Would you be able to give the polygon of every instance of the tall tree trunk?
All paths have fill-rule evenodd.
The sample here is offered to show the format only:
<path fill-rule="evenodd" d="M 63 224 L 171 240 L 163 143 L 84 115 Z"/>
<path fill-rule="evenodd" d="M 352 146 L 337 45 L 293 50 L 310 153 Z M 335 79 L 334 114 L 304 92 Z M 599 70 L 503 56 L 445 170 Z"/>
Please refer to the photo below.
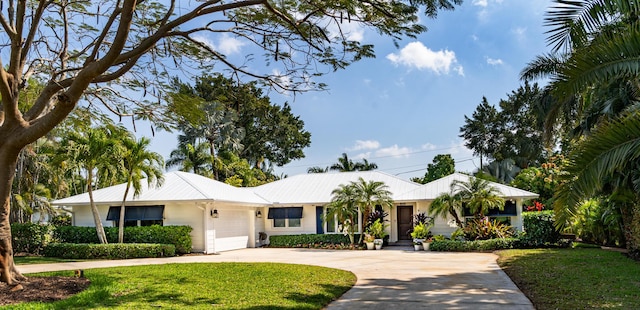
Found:
<path fill-rule="evenodd" d="M 12 183 L 14 179 L 19 150 L 13 150 L 5 145 L 0 145 L 0 194 L 2 197 L 0 211 L 0 281 L 12 285 L 16 282 L 22 281 L 26 279 L 15 267 L 13 259 L 13 255 L 10 223 L 9 219 L 10 215 L 10 199 Z"/>
<path fill-rule="evenodd" d="M 100 243 L 104 244 L 108 243 L 100 217 L 98 210 L 96 206 L 93 198 L 92 185 L 93 173 L 92 169 L 88 169 L 87 178 L 87 189 L 90 201 L 91 210 L 92 212 L 96 230 L 97 235 Z"/>
<path fill-rule="evenodd" d="M 631 203 L 621 207 L 621 211 L 623 223 L 624 236 L 626 240 L 626 244 L 628 251 L 630 257 L 635 260 L 640 260 L 640 205 Z"/>
<path fill-rule="evenodd" d="M 118 230 L 118 243 L 124 243 L 124 229 L 125 213 L 125 209 L 126 199 L 132 182 L 131 177 L 131 176 L 128 177 L 127 186 L 124 195 L 120 210 Z"/>

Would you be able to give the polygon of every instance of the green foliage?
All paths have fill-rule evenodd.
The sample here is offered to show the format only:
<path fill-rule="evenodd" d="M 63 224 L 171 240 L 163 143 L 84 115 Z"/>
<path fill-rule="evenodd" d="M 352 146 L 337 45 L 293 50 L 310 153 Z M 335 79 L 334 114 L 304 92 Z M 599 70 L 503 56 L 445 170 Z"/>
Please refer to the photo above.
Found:
<path fill-rule="evenodd" d="M 72 219 L 70 215 L 66 214 L 60 215 L 62 214 L 59 214 L 52 217 L 49 222 L 52 225 L 56 227 L 63 226 L 71 226 L 72 224 Z"/>
<path fill-rule="evenodd" d="M 44 246 L 46 246 L 50 238 L 50 233 L 52 229 L 52 226 L 32 223 L 25 223 L 23 224 L 15 223 L 11 225 L 11 230 L 13 251 L 16 253 L 40 254 Z M 95 229 L 94 234 L 95 236 Z"/>
<path fill-rule="evenodd" d="M 193 229 L 189 226 L 167 226 L 151 225 L 153 226 L 131 227 L 125 227 L 124 232 L 124 243 L 142 243 L 171 244 L 175 246 L 176 253 L 181 254 L 186 254 L 191 252 L 192 242 L 190 234 Z M 56 241 L 62 243 L 98 243 L 94 227 L 63 226 L 55 229 L 53 235 Z M 105 232 L 110 243 L 117 242 L 118 231 L 118 227 L 106 227 Z"/>
<path fill-rule="evenodd" d="M 460 135 L 465 141 L 465 146 L 473 151 L 473 154 L 481 157 L 491 157 L 497 151 L 498 147 L 499 139 L 498 135 L 500 134 L 495 126 L 498 122 L 498 112 L 495 106 L 489 104 L 485 96 L 483 97 L 481 102 L 473 113 L 471 118 L 464 116 L 465 120 L 465 125 L 460 128 Z"/>
<path fill-rule="evenodd" d="M 554 212 L 550 210 L 537 212 L 523 212 L 522 214 L 524 233 L 520 238 L 521 238 L 523 245 L 535 247 L 552 245 L 558 242 L 560 235 L 555 226 Z"/>
<path fill-rule="evenodd" d="M 70 259 L 119 259 L 142 258 L 173 257 L 176 253 L 175 245 L 165 244 L 152 244 L 148 243 L 140 244 L 133 243 L 119 244 L 86 244 L 64 243 L 50 243 L 44 248 L 43 255 L 50 257 L 56 257 Z"/>
<path fill-rule="evenodd" d="M 466 240 L 484 240 L 500 238 L 510 238 L 515 234 L 511 226 L 501 223 L 495 220 L 490 220 L 486 217 L 483 218 L 476 218 L 470 221 L 465 225 L 464 229 L 464 235 Z"/>
<path fill-rule="evenodd" d="M 453 252 L 486 252 L 504 249 L 512 249 L 520 247 L 520 240 L 516 238 L 498 238 L 500 239 L 479 240 L 471 241 L 449 240 L 435 240 L 431 243 L 430 248 L 431 251 Z"/>
<path fill-rule="evenodd" d="M 378 218 L 376 221 L 372 223 L 369 227 L 369 233 L 375 237 L 375 239 L 382 239 L 388 235 L 385 229 L 389 226 Z"/>
<path fill-rule="evenodd" d="M 414 239 L 426 239 L 429 237 L 430 229 L 431 226 L 427 226 L 423 223 L 419 223 L 418 225 L 414 226 L 413 231 L 410 236 Z"/>
<path fill-rule="evenodd" d="M 433 158 L 432 163 L 427 164 L 427 170 L 423 178 L 416 178 L 412 179 L 412 181 L 423 184 L 436 180 L 449 175 L 455 172 L 455 162 L 451 155 L 452 154 L 438 154 Z"/>
<path fill-rule="evenodd" d="M 342 234 L 303 234 L 299 235 L 275 235 L 269 236 L 269 247 L 278 247 L 293 248 L 302 247 L 306 248 L 311 247 L 315 247 L 315 245 L 349 245 L 350 243 L 349 237 Z"/>
<path fill-rule="evenodd" d="M 555 190 L 560 185 L 562 176 L 566 174 L 562 168 L 567 162 L 563 155 L 557 155 L 549 158 L 547 162 L 540 165 L 540 167 L 530 167 L 522 170 L 510 184 L 512 186 L 535 193 L 540 195 L 538 199 L 543 205 L 549 207 L 553 205 L 554 200 L 553 198 Z"/>
<path fill-rule="evenodd" d="M 592 199 L 582 203 L 578 209 L 567 229 L 568 231 L 577 234 L 582 241 L 602 245 L 624 247 L 625 243 L 622 227 L 622 216 L 619 209 L 616 208 L 612 202 L 606 199 Z"/>

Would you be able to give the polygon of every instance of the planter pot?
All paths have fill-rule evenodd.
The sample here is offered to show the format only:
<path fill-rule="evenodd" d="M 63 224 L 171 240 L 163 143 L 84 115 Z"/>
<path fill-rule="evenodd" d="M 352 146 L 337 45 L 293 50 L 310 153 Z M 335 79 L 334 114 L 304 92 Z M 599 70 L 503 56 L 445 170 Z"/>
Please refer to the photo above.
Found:
<path fill-rule="evenodd" d="M 430 243 L 431 242 L 423 242 L 422 244 L 425 251 L 429 251 Z"/>
<path fill-rule="evenodd" d="M 382 244 L 375 244 L 375 249 L 377 250 L 381 250 L 382 248 Z"/>
<path fill-rule="evenodd" d="M 417 251 L 421 250 L 422 249 L 422 245 L 420 244 L 414 244 L 414 250 Z"/>
<path fill-rule="evenodd" d="M 380 250 L 381 249 L 383 244 L 383 240 L 381 239 L 375 239 L 374 242 L 375 248 L 376 250 Z"/>
<path fill-rule="evenodd" d="M 374 250 L 374 242 L 365 242 L 366 244 L 367 250 Z"/>

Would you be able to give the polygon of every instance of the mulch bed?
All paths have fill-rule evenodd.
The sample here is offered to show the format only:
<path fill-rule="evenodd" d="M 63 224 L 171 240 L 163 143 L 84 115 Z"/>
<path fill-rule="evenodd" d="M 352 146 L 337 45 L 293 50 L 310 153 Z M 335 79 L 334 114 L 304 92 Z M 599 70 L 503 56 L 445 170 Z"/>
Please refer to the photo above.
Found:
<path fill-rule="evenodd" d="M 90 283 L 89 279 L 85 278 L 71 277 L 28 277 L 26 281 L 21 282 L 23 289 L 19 290 L 11 291 L 12 287 L 0 282 L 0 305 L 5 305 L 36 301 L 43 302 L 52 302 L 68 298 L 82 291 L 88 287 Z"/>

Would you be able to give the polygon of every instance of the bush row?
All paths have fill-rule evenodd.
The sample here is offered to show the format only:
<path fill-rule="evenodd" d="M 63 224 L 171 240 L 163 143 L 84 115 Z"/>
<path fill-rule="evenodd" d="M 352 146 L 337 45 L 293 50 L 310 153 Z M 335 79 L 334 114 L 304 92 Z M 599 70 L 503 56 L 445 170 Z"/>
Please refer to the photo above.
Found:
<path fill-rule="evenodd" d="M 274 235 L 269 237 L 269 246 L 274 247 L 286 247 L 290 248 L 299 247 L 317 247 L 314 245 L 329 244 L 337 245 L 342 244 L 346 245 L 350 244 L 349 237 L 341 234 L 304 234 L 300 235 Z M 356 233 L 355 238 L 356 243 L 360 236 Z"/>
<path fill-rule="evenodd" d="M 151 244 L 147 243 L 143 244 L 132 243 L 122 244 L 84 244 L 62 243 L 51 243 L 44 247 L 44 255 L 50 257 L 56 257 L 74 259 L 118 259 L 141 258 L 147 258 L 168 257 L 175 256 L 176 252 L 175 246 L 170 244 Z"/>
<path fill-rule="evenodd" d="M 175 246 L 176 253 L 181 254 L 190 253 L 192 248 L 192 242 L 190 234 L 193 228 L 189 226 L 167 226 L 151 225 L 153 226 L 129 227 L 125 227 L 124 232 L 124 243 L 142 243 L 165 244 L 171 244 Z M 96 232 L 95 227 L 62 226 L 55 229 L 53 233 L 54 240 L 61 243 L 73 243 L 80 244 L 99 243 Z M 105 227 L 105 233 L 109 243 L 116 243 L 118 239 L 118 227 Z"/>
<path fill-rule="evenodd" d="M 443 240 L 439 241 L 433 241 L 429 248 L 432 251 L 455 252 L 476 252 L 493 251 L 497 250 L 518 248 L 521 246 L 519 238 L 502 238 L 500 239 L 479 240 L 473 241 Z"/>

